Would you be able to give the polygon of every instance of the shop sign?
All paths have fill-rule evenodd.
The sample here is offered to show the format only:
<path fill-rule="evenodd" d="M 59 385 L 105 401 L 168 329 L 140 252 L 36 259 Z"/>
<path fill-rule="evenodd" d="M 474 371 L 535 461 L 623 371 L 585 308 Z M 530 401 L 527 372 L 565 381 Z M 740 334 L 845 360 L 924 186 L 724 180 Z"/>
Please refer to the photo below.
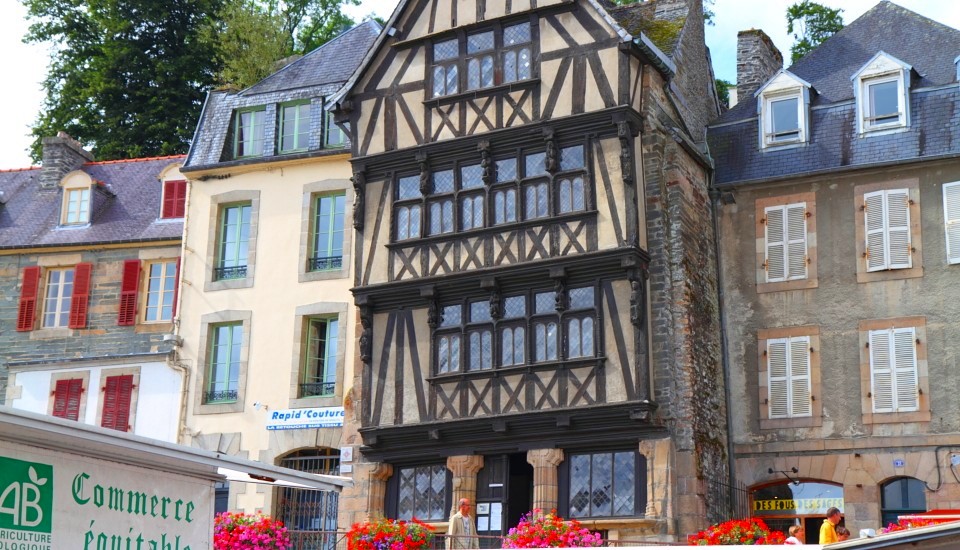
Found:
<path fill-rule="evenodd" d="M 198 550 L 210 548 L 213 493 L 212 484 L 208 481 L 86 457 L 3 442 L 0 446 L 0 550 L 96 550 L 114 548 L 145 550 Z"/>
<path fill-rule="evenodd" d="M 304 408 L 269 411 L 266 426 L 267 430 L 279 430 L 298 429 L 342 427 L 344 418 L 344 407 L 334 407 Z"/>
<path fill-rule="evenodd" d="M 844 509 L 844 505 L 843 498 L 821 498 L 793 499 L 785 498 L 783 499 L 759 500 L 754 500 L 753 505 L 753 509 L 754 513 L 761 515 L 786 514 L 791 515 L 825 515 L 827 510 L 831 507 L 837 507 L 842 513 Z"/>

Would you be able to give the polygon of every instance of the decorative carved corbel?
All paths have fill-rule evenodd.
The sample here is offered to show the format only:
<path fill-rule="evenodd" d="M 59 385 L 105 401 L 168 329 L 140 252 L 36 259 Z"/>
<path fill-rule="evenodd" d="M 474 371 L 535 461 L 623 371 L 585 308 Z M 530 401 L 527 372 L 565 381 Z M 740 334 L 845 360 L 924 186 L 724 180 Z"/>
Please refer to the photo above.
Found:
<path fill-rule="evenodd" d="M 645 323 L 646 309 L 646 271 L 642 269 L 637 269 L 632 272 L 629 277 L 631 286 L 630 307 L 630 318 L 633 325 L 640 327 Z"/>
<path fill-rule="evenodd" d="M 554 281 L 555 303 L 555 309 L 559 312 L 566 310 L 568 306 L 566 285 L 564 278 L 556 278 Z"/>
<path fill-rule="evenodd" d="M 433 331 L 441 322 L 441 315 L 439 311 L 439 307 L 436 298 L 431 298 L 428 303 L 427 323 Z"/>
<path fill-rule="evenodd" d="M 365 183 L 365 175 L 362 167 L 356 167 L 353 175 L 351 179 L 354 191 L 353 212 L 353 225 L 355 230 L 362 231 L 364 226 L 365 210 L 364 205 Z"/>
<path fill-rule="evenodd" d="M 481 155 L 482 178 L 485 184 L 489 185 L 495 182 L 496 178 L 494 172 L 494 166 L 490 150 L 490 144 L 488 140 L 483 140 L 478 143 L 477 148 Z"/>
<path fill-rule="evenodd" d="M 369 365 L 371 361 L 372 353 L 372 334 L 373 316 L 371 304 L 363 304 L 359 306 L 359 313 L 362 329 L 360 339 L 360 358 L 363 363 Z"/>
<path fill-rule="evenodd" d="M 426 153 L 421 152 L 416 154 L 416 161 L 418 162 L 420 173 L 420 191 L 422 195 L 427 195 L 430 191 L 430 170 L 428 157 Z"/>
<path fill-rule="evenodd" d="M 617 132 L 621 147 L 620 156 L 621 172 L 624 183 L 628 185 L 633 186 L 635 182 L 633 176 L 633 155 L 631 147 L 631 138 L 634 134 L 630 123 L 626 120 L 617 122 Z"/>
<path fill-rule="evenodd" d="M 501 294 L 499 286 L 494 286 L 491 290 L 489 300 L 489 308 L 491 319 L 498 320 L 502 317 L 501 302 Z"/>
<path fill-rule="evenodd" d="M 551 128 L 543 128 L 543 135 L 546 143 L 545 164 L 546 170 L 551 173 L 556 172 L 559 168 L 559 157 L 554 130 Z"/>

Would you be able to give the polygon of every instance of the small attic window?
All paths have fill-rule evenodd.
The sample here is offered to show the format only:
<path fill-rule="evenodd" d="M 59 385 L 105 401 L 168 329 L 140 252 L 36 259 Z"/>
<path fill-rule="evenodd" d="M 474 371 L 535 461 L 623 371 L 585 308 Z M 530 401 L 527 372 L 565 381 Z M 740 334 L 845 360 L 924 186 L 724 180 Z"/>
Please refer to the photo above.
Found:
<path fill-rule="evenodd" d="M 60 184 L 63 190 L 60 222 L 60 226 L 76 226 L 87 225 L 90 221 L 91 187 L 93 183 L 92 179 L 86 174 L 81 172 L 75 172 L 67 175 Z"/>
<path fill-rule="evenodd" d="M 787 71 L 781 70 L 756 92 L 760 117 L 761 148 L 770 148 L 793 144 L 803 144 L 808 140 L 809 128 L 808 110 L 810 85 Z"/>
<path fill-rule="evenodd" d="M 861 135 L 886 130 L 897 130 L 909 127 L 909 92 L 911 67 L 899 60 L 881 51 L 852 77 L 857 102 L 858 122 L 858 131 Z"/>

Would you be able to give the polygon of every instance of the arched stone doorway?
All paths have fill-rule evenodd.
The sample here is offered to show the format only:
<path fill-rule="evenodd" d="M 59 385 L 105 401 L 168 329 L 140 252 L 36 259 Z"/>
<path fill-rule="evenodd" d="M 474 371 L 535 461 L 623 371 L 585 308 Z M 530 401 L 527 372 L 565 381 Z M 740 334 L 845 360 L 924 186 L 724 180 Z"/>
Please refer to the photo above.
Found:
<path fill-rule="evenodd" d="M 276 489 L 276 512 L 275 517 L 283 521 L 289 532 L 293 543 L 292 550 L 324 550 L 333 549 L 336 545 L 337 516 L 338 512 L 338 493 L 282 487 Z M 340 453 L 338 449 L 319 448 L 296 451 L 279 458 L 277 462 L 280 466 L 308 473 L 332 475 L 339 475 L 340 464 Z"/>
<path fill-rule="evenodd" d="M 758 486 L 751 489 L 751 512 L 753 516 L 761 518 L 772 528 L 786 533 L 791 525 L 802 524 L 806 533 L 806 543 L 816 544 L 820 526 L 825 518 L 827 509 L 836 507 L 844 513 L 843 485 L 817 480 L 798 480 L 798 482 L 787 481 Z"/>

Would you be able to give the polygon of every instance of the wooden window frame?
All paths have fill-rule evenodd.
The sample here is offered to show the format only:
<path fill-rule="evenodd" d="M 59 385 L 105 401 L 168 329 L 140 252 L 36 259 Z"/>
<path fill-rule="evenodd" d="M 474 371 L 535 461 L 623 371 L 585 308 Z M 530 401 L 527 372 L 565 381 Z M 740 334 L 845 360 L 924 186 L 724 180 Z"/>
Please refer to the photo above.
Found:
<path fill-rule="evenodd" d="M 942 199 L 943 203 L 946 258 L 948 264 L 960 264 L 960 181 L 948 182 L 942 185 Z M 951 204 L 955 211 L 951 217 Z M 955 195 L 951 198 L 947 195 Z"/>
<path fill-rule="evenodd" d="M 69 320 L 73 294 L 74 285 L 76 280 L 76 271 L 75 266 L 59 266 L 45 269 L 43 275 L 43 284 L 39 298 L 43 301 L 39 312 L 40 322 L 41 329 L 65 329 L 69 327 Z M 51 287 L 51 276 L 55 273 L 65 274 L 71 272 L 70 295 L 66 296 L 64 292 L 65 285 L 62 280 L 58 285 L 58 292 L 54 302 L 58 305 L 55 311 L 55 320 L 53 324 L 47 324 L 46 319 L 48 312 L 48 293 Z M 65 317 L 66 321 L 61 323 L 61 317 Z"/>
<path fill-rule="evenodd" d="M 429 468 L 434 469 L 441 466 L 444 470 L 445 480 L 442 509 L 442 517 L 418 517 L 419 520 L 429 522 L 445 522 L 449 519 L 448 515 L 450 510 L 453 492 L 453 481 L 452 472 L 448 469 L 444 463 L 423 463 L 425 464 L 399 465 L 394 467 L 395 474 L 391 477 L 388 489 L 389 493 L 387 499 L 390 504 L 388 507 L 398 519 L 407 519 L 400 509 L 399 492 L 400 488 L 399 486 L 404 470 L 414 470 L 414 476 L 416 476 L 416 469 Z M 410 513 L 412 518 L 416 509 L 416 505 L 414 505 L 414 511 Z"/>
<path fill-rule="evenodd" d="M 129 429 L 124 431 L 131 433 L 135 432 L 140 383 L 140 366 L 111 369 L 105 369 L 101 371 L 100 376 L 99 401 L 96 425 L 103 427 L 103 422 L 105 401 L 106 383 L 108 378 L 116 376 L 132 376 L 132 386 L 130 399 L 129 412 L 127 422 Z"/>
<path fill-rule="evenodd" d="M 624 448 L 611 448 L 577 452 L 567 451 L 563 461 L 558 468 L 558 497 L 561 513 L 566 517 L 583 522 L 588 522 L 607 519 L 632 518 L 643 514 L 648 496 L 646 495 L 648 470 L 645 456 L 636 449 Z M 621 453 L 634 453 L 634 485 L 633 489 L 634 503 L 634 513 L 625 515 L 588 515 L 572 516 L 570 508 L 572 474 L 571 469 L 573 458 L 579 456 L 586 456 L 590 457 L 588 461 L 591 465 L 591 479 L 593 475 L 592 463 L 594 455 L 610 455 L 611 463 L 614 459 L 613 455 Z"/>
<path fill-rule="evenodd" d="M 859 114 L 862 126 L 862 132 L 866 134 L 886 130 L 903 128 L 907 126 L 907 109 L 905 105 L 906 98 L 904 87 L 904 76 L 902 70 L 884 74 L 862 77 L 860 83 L 860 105 Z M 870 91 L 873 86 L 891 83 L 896 83 L 897 102 L 898 106 L 896 116 L 896 120 L 883 123 L 875 123 L 874 120 L 880 118 L 873 111 L 870 99 Z M 881 118 L 891 118 L 894 114 L 889 114 Z"/>
<path fill-rule="evenodd" d="M 161 209 L 159 219 L 170 220 L 185 219 L 186 207 L 186 200 L 188 192 L 188 182 L 185 180 L 163 180 L 162 187 Z M 170 209 L 167 209 L 168 201 L 172 205 Z M 172 192 L 172 199 L 170 196 Z"/>
<path fill-rule="evenodd" d="M 204 281 L 204 292 L 212 291 L 253 287 L 256 262 L 257 240 L 259 224 L 260 190 L 237 190 L 214 195 L 210 198 L 209 217 L 206 263 L 208 271 Z M 250 225 L 247 246 L 247 266 L 244 278 L 217 279 L 215 269 L 220 263 L 220 252 L 221 236 L 220 227 L 223 209 L 237 204 L 250 204 Z"/>
<path fill-rule="evenodd" d="M 353 226 L 353 210 L 350 206 L 354 199 L 354 191 L 348 179 L 332 179 L 304 184 L 301 212 L 301 225 L 299 253 L 298 282 L 304 282 L 347 278 L 351 270 Z M 312 270 L 316 232 L 315 224 L 317 212 L 318 196 L 344 195 L 344 205 L 342 245 L 339 267 L 321 270 Z"/>
<path fill-rule="evenodd" d="M 313 204 L 311 220 L 310 255 L 307 267 L 309 271 L 339 271 L 343 269 L 343 263 L 345 235 L 347 230 L 346 219 L 346 190 L 340 192 L 318 193 L 313 195 Z M 331 245 L 325 250 L 326 256 L 319 256 L 318 239 L 322 233 L 319 221 L 322 201 L 326 199 L 333 199 L 332 214 L 325 230 L 330 234 Z M 338 213 L 342 223 L 339 228 L 340 238 L 340 247 L 339 254 L 333 254 L 337 250 L 332 245 L 335 240 L 333 236 L 337 231 L 336 222 L 338 212 L 337 199 L 342 199 L 341 209 Z M 329 264 L 323 267 L 320 266 L 320 260 L 328 260 Z"/>
<path fill-rule="evenodd" d="M 854 188 L 855 228 L 857 277 L 858 283 L 914 278 L 923 276 L 923 262 L 921 232 L 921 214 L 919 178 L 911 178 L 860 185 Z M 909 206 L 911 251 L 911 267 L 873 271 L 868 270 L 864 203 L 866 194 L 881 191 L 888 191 L 906 188 L 910 202 Z"/>
<path fill-rule="evenodd" d="M 87 404 L 89 392 L 89 387 L 90 371 L 86 370 L 79 371 L 71 370 L 58 372 L 51 373 L 50 384 L 50 392 L 48 401 L 47 412 L 48 416 L 54 416 L 56 387 L 58 382 L 72 380 L 81 380 L 82 388 L 78 408 L 78 416 L 76 421 L 81 422 L 85 422 Z"/>
<path fill-rule="evenodd" d="M 194 414 L 213 414 L 231 412 L 240 412 L 244 411 L 246 383 L 249 361 L 252 313 L 249 311 L 228 310 L 201 315 L 201 327 L 199 340 L 202 344 L 197 364 L 200 365 L 196 378 L 194 396 Z M 242 325 L 242 339 L 240 353 L 238 360 L 238 378 L 236 399 L 231 401 L 206 402 L 205 394 L 208 390 L 212 361 L 214 360 L 212 346 L 215 335 L 214 331 L 217 327 L 226 325 Z"/>
<path fill-rule="evenodd" d="M 140 285 L 140 293 L 143 295 L 139 297 L 141 304 L 139 308 L 138 316 L 141 324 L 167 324 L 172 323 L 176 313 L 176 303 L 178 291 L 179 267 L 179 258 L 161 258 L 163 259 L 147 260 L 142 261 L 142 282 Z M 156 265 L 165 265 L 173 263 L 173 273 L 170 279 L 172 287 L 169 291 L 173 302 L 171 306 L 171 312 L 169 320 L 161 317 L 153 320 L 148 319 L 149 303 L 149 299 L 151 291 L 150 286 L 152 279 L 151 272 L 151 268 Z M 167 279 L 164 273 L 161 276 L 161 282 Z M 160 295 L 161 304 L 164 292 L 162 289 Z M 162 311 L 162 304 L 159 309 Z"/>
<path fill-rule="evenodd" d="M 333 302 L 319 302 L 296 307 L 295 312 L 295 328 L 291 349 L 296 350 L 291 354 L 289 402 L 287 406 L 291 408 L 333 406 L 342 405 L 344 381 L 349 343 L 347 330 L 348 324 L 354 322 L 347 312 L 352 310 L 351 304 Z M 335 376 L 333 394 L 301 397 L 300 383 L 304 376 L 305 360 L 308 343 L 309 321 L 320 318 L 336 319 L 338 326 L 337 341 L 338 345 L 335 358 Z"/>
<path fill-rule="evenodd" d="M 761 430 L 817 427 L 822 426 L 823 404 L 821 381 L 821 349 L 820 330 L 818 326 L 783 327 L 758 330 L 758 356 L 757 365 L 759 425 Z M 769 367 L 767 359 L 768 341 L 794 338 L 808 338 L 810 347 L 809 370 L 811 405 L 811 415 L 787 418 L 771 418 L 769 410 Z"/>
<path fill-rule="evenodd" d="M 277 109 L 278 128 L 276 150 L 278 155 L 284 155 L 294 153 L 308 151 L 311 134 L 311 112 L 313 108 L 312 102 L 308 99 L 284 102 L 280 104 Z M 284 139 L 288 124 L 285 115 L 285 111 L 290 108 L 296 108 L 293 124 L 294 128 L 293 139 L 294 146 L 290 148 L 283 148 Z M 300 120 L 303 118 L 302 107 L 308 107 L 305 120 Z M 299 143 L 302 135 L 307 143 Z M 306 127 L 305 132 L 301 131 L 305 123 Z"/>
<path fill-rule="evenodd" d="M 302 349 L 302 364 L 299 378 L 300 386 L 297 397 L 301 399 L 313 397 L 331 397 L 335 395 L 338 370 L 337 354 L 341 345 L 346 345 L 346 342 L 340 343 L 339 317 L 335 315 L 327 315 L 323 316 L 311 316 L 304 319 L 304 327 L 306 332 Z M 323 357 L 311 357 L 311 336 L 314 323 L 323 323 L 324 327 L 323 352 Z M 305 396 L 304 385 L 311 384 L 308 380 L 309 376 L 319 365 L 311 365 L 311 361 L 322 361 L 322 372 L 317 372 L 314 377 L 323 381 L 319 382 L 323 387 L 319 393 L 311 393 Z M 334 347 L 331 354 L 330 344 L 331 338 L 331 332 L 333 332 Z"/>
<path fill-rule="evenodd" d="M 756 265 L 756 293 L 764 293 L 817 288 L 819 284 L 818 277 L 817 245 L 816 232 L 817 214 L 815 196 L 814 191 L 756 199 L 755 205 Z M 766 213 L 769 208 L 786 206 L 801 203 L 805 204 L 806 210 L 806 241 L 807 273 L 806 278 L 782 281 L 768 282 L 766 266 L 767 257 L 766 228 Z"/>
<path fill-rule="evenodd" d="M 787 92 L 763 96 L 762 118 L 763 144 L 764 148 L 774 148 L 789 145 L 794 145 L 806 142 L 806 130 L 804 126 L 805 119 L 803 110 L 804 106 L 802 89 L 795 89 Z M 789 132 L 775 133 L 774 122 L 773 103 L 791 100 L 796 102 L 797 127 L 795 132 L 797 136 L 784 139 L 777 139 L 777 135 Z"/>
<path fill-rule="evenodd" d="M 233 132 L 233 137 L 232 150 L 234 159 L 239 159 L 263 156 L 265 154 L 266 138 L 266 119 L 267 111 L 266 106 L 256 106 L 236 110 L 232 124 Z M 244 148 L 247 146 L 247 139 L 241 139 L 242 121 L 242 117 L 246 114 L 252 114 L 251 126 L 254 131 L 254 136 L 249 140 L 249 144 L 255 151 L 251 153 L 246 152 Z M 256 151 L 255 144 L 259 141 L 259 151 Z M 256 118 L 258 113 L 260 120 L 258 128 Z"/>
<path fill-rule="evenodd" d="M 327 149 L 338 149 L 347 147 L 349 138 L 348 133 L 338 126 L 332 112 L 328 110 L 324 110 L 322 114 L 323 126 L 323 147 Z M 339 136 L 339 140 L 333 142 L 330 138 L 335 135 Z M 349 127 L 349 122 L 343 122 L 342 124 Z"/>
<path fill-rule="evenodd" d="M 920 316 L 860 321 L 859 326 L 861 393 L 861 409 L 864 424 L 888 424 L 920 422 L 930 422 L 932 415 L 930 408 L 930 394 L 927 355 L 926 317 Z M 915 349 L 917 383 L 919 398 L 917 411 L 873 413 L 872 386 L 872 373 L 870 349 L 868 345 L 871 331 L 897 329 L 913 328 L 917 343 Z"/>

